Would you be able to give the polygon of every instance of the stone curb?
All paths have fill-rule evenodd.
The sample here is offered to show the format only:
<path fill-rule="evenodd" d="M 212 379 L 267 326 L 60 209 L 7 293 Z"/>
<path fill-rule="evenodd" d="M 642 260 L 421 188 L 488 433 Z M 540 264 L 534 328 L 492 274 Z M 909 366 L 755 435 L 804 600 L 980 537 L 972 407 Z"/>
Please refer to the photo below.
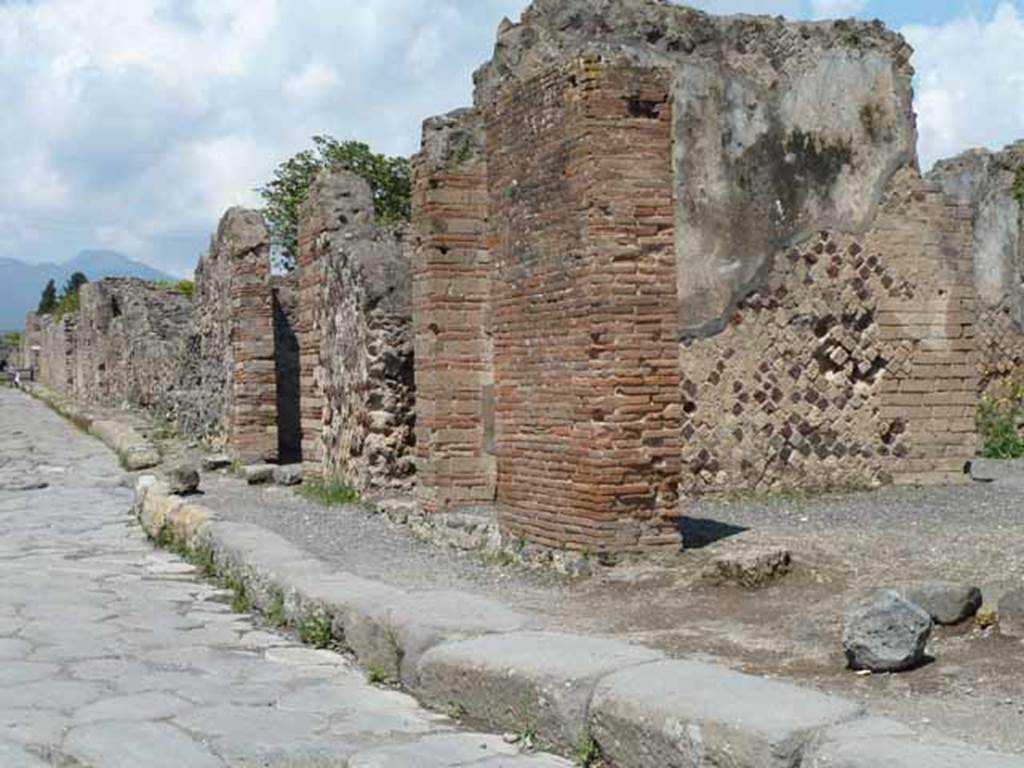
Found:
<path fill-rule="evenodd" d="M 859 705 L 811 690 L 702 663 L 665 657 L 661 652 L 638 645 L 584 636 L 542 631 L 534 621 L 490 600 L 466 593 L 405 590 L 331 568 L 279 536 L 256 526 L 218 520 L 215 512 L 175 496 L 153 476 L 143 476 L 137 484 L 135 510 L 146 533 L 157 542 L 190 554 L 244 593 L 248 603 L 267 616 L 300 629 L 312 623 L 325 629 L 336 644 L 350 651 L 366 669 L 400 683 L 427 706 L 492 730 L 516 733 L 524 742 L 574 755 L 583 765 L 600 752 L 616 768 L 726 765 L 735 768 L 948 768 L 970 765 L 982 768 L 1024 768 L 1024 757 L 1001 755 L 962 745 L 922 743 L 901 723 L 867 717 Z"/>
<path fill-rule="evenodd" d="M 124 468 L 128 471 L 141 471 L 159 466 L 161 460 L 160 453 L 156 447 L 129 425 L 113 420 L 97 419 L 66 398 L 60 396 L 39 383 L 25 383 L 24 388 L 29 394 L 43 402 L 84 431 L 97 438 L 117 454 Z"/>

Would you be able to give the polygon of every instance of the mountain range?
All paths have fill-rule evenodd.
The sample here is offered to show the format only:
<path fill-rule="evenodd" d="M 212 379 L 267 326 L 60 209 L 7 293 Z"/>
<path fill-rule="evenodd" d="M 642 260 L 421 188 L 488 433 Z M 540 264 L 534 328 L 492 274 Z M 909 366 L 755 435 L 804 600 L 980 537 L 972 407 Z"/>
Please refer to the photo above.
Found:
<path fill-rule="evenodd" d="M 107 277 L 136 277 L 147 280 L 174 280 L 167 274 L 115 251 L 103 250 L 84 250 L 70 260 L 63 263 L 30 263 L 8 258 L 0 258 L 0 330 L 18 330 L 23 327 L 26 314 L 37 308 L 42 291 L 49 279 L 54 279 L 59 293 L 64 284 L 74 272 L 82 272 L 91 282 Z"/>

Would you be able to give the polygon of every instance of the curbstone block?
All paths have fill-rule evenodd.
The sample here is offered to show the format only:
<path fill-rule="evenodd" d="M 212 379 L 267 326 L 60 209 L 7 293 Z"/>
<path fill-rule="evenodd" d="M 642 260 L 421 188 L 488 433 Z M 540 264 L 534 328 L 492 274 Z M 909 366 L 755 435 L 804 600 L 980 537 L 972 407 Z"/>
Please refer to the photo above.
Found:
<path fill-rule="evenodd" d="M 467 593 L 442 591 L 400 592 L 387 602 L 366 602 L 348 607 L 345 617 L 345 642 L 362 663 L 382 666 L 396 680 L 411 688 L 415 688 L 417 666 L 423 654 L 439 643 L 495 633 L 507 633 L 530 628 L 532 620 L 492 600 Z"/>
<path fill-rule="evenodd" d="M 785 683 L 746 675 L 713 665 L 672 659 L 614 673 L 597 684 L 590 710 L 591 731 L 606 758 L 614 765 L 642 768 L 664 768 L 668 766 L 729 766 L 733 768 L 795 768 L 805 748 L 819 730 L 860 717 L 864 711 L 861 705 Z"/>
<path fill-rule="evenodd" d="M 573 751 L 587 732 L 587 716 L 591 697 L 598 681 L 613 672 L 665 659 L 662 652 L 619 641 L 554 632 L 515 632 L 441 644 L 424 653 L 417 668 L 415 692 L 420 700 L 442 712 L 456 705 L 470 718 L 510 732 L 519 732 L 527 728 L 536 735 L 541 746 Z"/>
<path fill-rule="evenodd" d="M 820 734 L 800 766 L 807 768 L 1024 768 L 1024 757 L 1004 755 L 956 744 L 943 745 L 922 743 L 916 740 L 912 730 L 899 723 L 878 718 L 868 718 L 863 720 L 832 728 Z"/>

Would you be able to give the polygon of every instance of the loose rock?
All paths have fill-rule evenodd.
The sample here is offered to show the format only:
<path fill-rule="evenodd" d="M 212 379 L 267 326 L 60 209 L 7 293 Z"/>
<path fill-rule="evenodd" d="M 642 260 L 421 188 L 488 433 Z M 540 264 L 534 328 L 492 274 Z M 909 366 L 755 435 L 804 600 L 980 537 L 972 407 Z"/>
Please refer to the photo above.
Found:
<path fill-rule="evenodd" d="M 792 565 L 792 556 L 789 550 L 782 548 L 771 548 L 767 549 L 754 549 L 742 552 L 726 554 L 715 558 L 704 570 L 703 577 L 708 581 L 715 584 L 734 584 L 746 589 L 760 589 L 783 577 L 790 572 Z"/>
<path fill-rule="evenodd" d="M 883 590 L 864 603 L 848 611 L 845 617 L 843 640 L 844 649 L 851 668 L 876 672 L 898 672 L 918 666 L 925 659 L 925 649 L 932 630 L 932 619 L 925 610 L 907 600 L 894 590 Z"/>
<path fill-rule="evenodd" d="M 206 471 L 216 471 L 230 467 L 232 461 L 230 457 L 225 454 L 215 454 L 204 457 L 202 461 L 202 468 Z"/>
<path fill-rule="evenodd" d="M 299 464 L 273 467 L 273 480 L 275 484 L 283 486 L 295 486 L 301 484 L 303 480 L 303 466 Z"/>
<path fill-rule="evenodd" d="M 913 585 L 904 590 L 903 594 L 906 599 L 928 612 L 935 623 L 943 625 L 957 625 L 975 616 L 983 604 L 983 597 L 980 588 L 969 584 L 940 581 L 932 581 Z"/>
<path fill-rule="evenodd" d="M 241 471 L 244 478 L 249 485 L 259 485 L 273 482 L 275 466 L 267 464 L 261 464 L 259 465 L 251 465 L 243 467 Z"/>
<path fill-rule="evenodd" d="M 179 495 L 185 495 L 194 494 L 198 490 L 200 482 L 199 472 L 194 465 L 187 463 L 181 463 L 171 468 L 167 473 L 167 483 L 172 494 Z"/>
<path fill-rule="evenodd" d="M 1024 589 L 1017 589 L 1003 595 L 998 602 L 998 620 L 999 632 L 1006 636 L 1016 638 L 1024 638 Z"/>

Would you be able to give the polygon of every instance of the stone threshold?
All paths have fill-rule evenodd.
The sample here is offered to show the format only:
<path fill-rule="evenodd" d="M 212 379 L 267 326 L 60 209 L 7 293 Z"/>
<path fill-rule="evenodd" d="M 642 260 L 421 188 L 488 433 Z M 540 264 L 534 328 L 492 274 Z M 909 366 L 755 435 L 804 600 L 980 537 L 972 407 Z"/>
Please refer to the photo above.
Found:
<path fill-rule="evenodd" d="M 153 476 L 142 476 L 137 483 L 135 511 L 146 533 L 155 541 L 201 561 L 208 576 L 218 575 L 243 593 L 248 604 L 276 622 L 296 628 L 317 627 L 338 647 L 349 651 L 373 676 L 402 686 L 425 705 L 478 727 L 518 735 L 523 742 L 574 757 L 580 763 L 628 768 L 727 765 L 740 768 L 938 768 L 969 765 L 975 768 L 1024 768 L 1024 757 L 998 754 L 962 744 L 924 742 L 902 723 L 869 716 L 859 704 L 776 680 L 742 674 L 717 665 L 677 658 L 637 644 L 555 631 L 492 600 L 459 591 L 406 590 L 335 569 L 282 538 L 257 526 L 221 520 L 214 511 L 175 495 Z"/>

